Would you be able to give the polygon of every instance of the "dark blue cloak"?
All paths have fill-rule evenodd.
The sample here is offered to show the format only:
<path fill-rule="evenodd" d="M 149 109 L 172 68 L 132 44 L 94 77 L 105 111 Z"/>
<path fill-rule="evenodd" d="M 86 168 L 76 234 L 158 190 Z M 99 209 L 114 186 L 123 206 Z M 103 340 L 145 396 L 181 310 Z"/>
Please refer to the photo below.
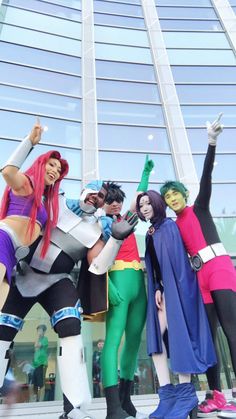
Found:
<path fill-rule="evenodd" d="M 170 365 L 172 371 L 178 373 L 204 373 L 208 368 L 216 363 L 216 359 L 214 347 L 204 306 L 200 293 L 195 273 L 192 270 L 177 226 L 173 220 L 166 218 L 160 225 L 154 225 L 155 231 L 152 235 L 147 233 L 146 240 L 146 251 L 145 258 L 148 280 L 147 336 L 147 350 L 149 355 L 156 353 L 162 353 L 162 342 L 158 318 L 158 311 L 155 301 L 155 293 L 157 289 L 164 290 L 166 305 L 168 328 L 168 338 Z M 159 265 L 158 281 L 154 278 L 153 268 L 150 251 L 150 240 L 153 240 L 154 249 Z"/>

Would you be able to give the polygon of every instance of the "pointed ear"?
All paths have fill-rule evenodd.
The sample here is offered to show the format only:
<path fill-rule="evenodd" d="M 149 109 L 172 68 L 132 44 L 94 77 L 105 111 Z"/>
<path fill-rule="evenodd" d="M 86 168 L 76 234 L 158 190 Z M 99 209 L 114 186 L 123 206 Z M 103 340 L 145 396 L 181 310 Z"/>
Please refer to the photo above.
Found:
<path fill-rule="evenodd" d="M 189 191 L 186 191 L 185 196 L 187 202 L 187 198 L 188 199 L 190 194 Z"/>

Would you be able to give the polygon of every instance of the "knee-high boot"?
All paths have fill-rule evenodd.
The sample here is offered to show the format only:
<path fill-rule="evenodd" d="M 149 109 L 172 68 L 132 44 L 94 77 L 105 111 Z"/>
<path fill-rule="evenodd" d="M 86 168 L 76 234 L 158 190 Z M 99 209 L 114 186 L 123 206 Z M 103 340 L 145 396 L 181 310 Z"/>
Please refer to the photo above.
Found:
<path fill-rule="evenodd" d="M 135 417 L 137 419 L 145 419 L 149 416 L 148 415 L 141 412 L 138 412 L 132 402 L 130 397 L 131 393 L 131 389 L 134 382 L 130 380 L 120 379 L 119 390 L 120 399 L 122 408 L 131 416 Z"/>
<path fill-rule="evenodd" d="M 165 419 L 187 419 L 189 414 L 192 419 L 197 418 L 197 412 L 198 400 L 194 386 L 192 383 L 182 383 L 175 386 L 175 393 L 176 401 L 173 407 L 170 411 L 165 417 Z"/>
<path fill-rule="evenodd" d="M 133 417 L 129 415 L 126 411 L 122 409 L 119 394 L 118 385 L 115 385 L 104 388 L 104 390 L 107 407 L 107 414 L 106 419 L 133 419 Z"/>
<path fill-rule="evenodd" d="M 158 391 L 159 399 L 160 400 L 158 405 L 156 409 L 149 416 L 150 419 L 161 419 L 166 418 L 166 415 L 170 412 L 174 405 L 176 401 L 175 392 L 175 387 L 171 384 L 167 384 L 164 386 L 159 387 Z"/>
<path fill-rule="evenodd" d="M 61 386 L 64 396 L 64 400 L 66 400 L 66 406 L 64 402 L 65 413 L 60 418 L 77 419 L 88 419 L 92 418 L 91 415 L 83 410 L 83 404 L 90 403 L 91 399 L 86 366 L 84 358 L 82 338 L 81 335 L 77 335 L 63 338 L 60 338 L 60 352 L 57 359 L 60 378 Z"/>

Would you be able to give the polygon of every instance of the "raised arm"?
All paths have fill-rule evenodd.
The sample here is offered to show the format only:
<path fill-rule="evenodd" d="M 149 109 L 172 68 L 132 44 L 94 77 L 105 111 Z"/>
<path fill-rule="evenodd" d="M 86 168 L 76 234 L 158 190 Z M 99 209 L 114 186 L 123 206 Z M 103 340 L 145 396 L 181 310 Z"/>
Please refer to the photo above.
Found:
<path fill-rule="evenodd" d="M 19 170 L 24 162 L 26 158 L 33 148 L 40 140 L 43 129 L 40 123 L 39 117 L 36 122 L 31 131 L 29 135 L 25 138 L 22 141 L 13 153 L 5 164 L 1 169 L 1 172 L 8 186 L 19 193 L 25 187 L 26 181 L 26 176 Z"/>
<path fill-rule="evenodd" d="M 113 264 L 116 256 L 124 239 L 130 235 L 134 231 L 138 221 L 137 213 L 130 216 L 129 217 L 127 213 L 119 222 L 115 221 L 112 223 L 111 232 L 111 236 L 105 245 L 97 256 L 92 259 L 92 263 L 90 264 L 89 271 L 95 274 L 99 275 L 104 273 L 108 271 L 109 267 Z"/>
<path fill-rule="evenodd" d="M 133 201 L 131 204 L 130 209 L 131 212 L 135 212 L 136 210 L 136 202 L 137 196 L 143 192 L 145 192 L 148 190 L 148 186 L 150 174 L 152 171 L 154 167 L 154 163 L 153 160 L 149 159 L 149 157 L 150 156 L 146 155 L 146 158 L 140 181 Z"/>
<path fill-rule="evenodd" d="M 195 201 L 195 205 L 197 205 L 204 208 L 208 208 L 210 200 L 212 188 L 212 173 L 214 165 L 216 147 L 217 139 L 218 135 L 223 131 L 223 125 L 219 122 L 223 114 L 221 112 L 217 118 L 212 124 L 209 122 L 206 123 L 208 136 L 208 148 L 206 156 L 204 162 L 203 170 L 200 182 L 200 186 L 199 193 Z"/>

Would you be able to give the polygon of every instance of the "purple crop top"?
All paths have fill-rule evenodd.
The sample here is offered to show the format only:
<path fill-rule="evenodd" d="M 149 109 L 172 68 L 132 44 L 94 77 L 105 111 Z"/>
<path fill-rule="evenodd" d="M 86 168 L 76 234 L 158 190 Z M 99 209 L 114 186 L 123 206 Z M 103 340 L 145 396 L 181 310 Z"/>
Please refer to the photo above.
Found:
<path fill-rule="evenodd" d="M 26 196 L 22 196 L 16 195 L 11 190 L 9 194 L 9 203 L 8 207 L 7 216 L 16 216 L 29 217 L 30 215 L 31 210 L 32 206 L 33 195 Z M 38 210 L 37 212 L 36 221 L 42 227 L 44 226 L 47 220 L 47 213 L 45 208 L 43 204 L 42 204 Z"/>

